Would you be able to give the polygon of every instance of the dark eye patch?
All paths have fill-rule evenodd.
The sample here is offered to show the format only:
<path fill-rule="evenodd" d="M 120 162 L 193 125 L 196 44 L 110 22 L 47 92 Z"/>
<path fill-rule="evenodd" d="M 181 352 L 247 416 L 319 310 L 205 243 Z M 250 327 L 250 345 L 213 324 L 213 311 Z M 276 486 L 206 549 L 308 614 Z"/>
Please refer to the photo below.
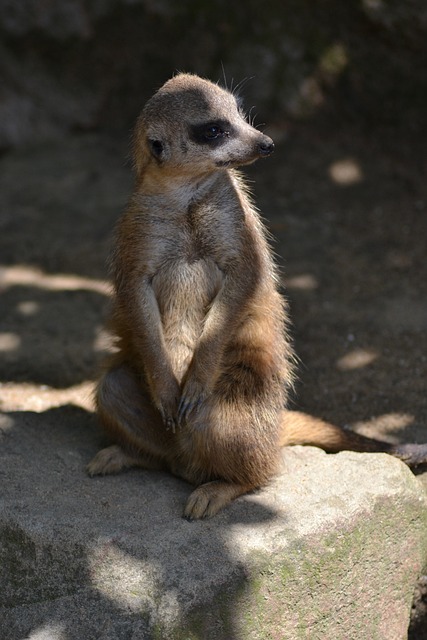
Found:
<path fill-rule="evenodd" d="M 211 125 L 203 132 L 203 136 L 208 140 L 212 140 L 221 137 L 225 134 L 225 131 L 220 127 L 216 125 Z"/>
<path fill-rule="evenodd" d="M 210 122 L 192 125 L 190 125 L 189 130 L 190 137 L 195 143 L 200 144 L 218 145 L 224 142 L 232 133 L 232 128 L 230 123 L 225 120 L 219 120 Z"/>

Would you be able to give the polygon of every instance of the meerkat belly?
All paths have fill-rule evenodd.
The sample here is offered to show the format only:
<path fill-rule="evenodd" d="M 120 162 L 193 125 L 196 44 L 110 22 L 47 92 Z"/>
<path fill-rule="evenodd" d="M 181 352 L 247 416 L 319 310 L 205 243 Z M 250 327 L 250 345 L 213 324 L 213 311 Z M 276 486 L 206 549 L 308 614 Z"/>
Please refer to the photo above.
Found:
<path fill-rule="evenodd" d="M 168 263 L 154 276 L 152 284 L 159 308 L 162 321 L 164 338 L 174 372 L 179 382 L 185 373 L 191 360 L 194 350 L 202 331 L 205 318 L 208 311 L 222 284 L 222 274 L 215 262 L 208 260 L 197 260 L 190 262 L 182 260 Z"/>

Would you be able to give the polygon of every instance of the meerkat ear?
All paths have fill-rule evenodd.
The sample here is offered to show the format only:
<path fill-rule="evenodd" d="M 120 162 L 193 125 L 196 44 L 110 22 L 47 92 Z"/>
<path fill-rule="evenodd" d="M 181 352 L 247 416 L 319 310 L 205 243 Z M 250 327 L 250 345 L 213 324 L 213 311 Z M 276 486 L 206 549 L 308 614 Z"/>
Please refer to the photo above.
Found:
<path fill-rule="evenodd" d="M 156 140 L 150 139 L 149 138 L 148 142 L 151 153 L 157 160 L 161 160 L 164 153 L 164 145 L 162 141 L 155 139 Z"/>
<path fill-rule="evenodd" d="M 141 113 L 138 119 L 135 127 L 132 140 L 133 158 L 133 162 L 135 173 L 138 175 L 142 174 L 147 164 L 150 162 L 151 150 L 148 143 L 145 124 Z"/>

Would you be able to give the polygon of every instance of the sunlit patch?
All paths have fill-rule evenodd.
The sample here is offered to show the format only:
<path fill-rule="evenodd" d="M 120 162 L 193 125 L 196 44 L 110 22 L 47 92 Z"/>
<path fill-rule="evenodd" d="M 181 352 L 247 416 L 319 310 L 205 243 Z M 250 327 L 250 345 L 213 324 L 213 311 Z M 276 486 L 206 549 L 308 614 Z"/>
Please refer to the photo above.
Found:
<path fill-rule="evenodd" d="M 54 407 L 58 407 L 69 404 L 81 407 L 89 411 L 94 411 L 94 383 L 89 380 L 78 385 L 62 389 L 57 389 L 44 385 L 38 385 L 30 383 L 0 383 L 0 409 L 3 411 L 27 411 L 42 412 Z"/>
<path fill-rule="evenodd" d="M 11 430 L 12 429 L 14 425 L 14 421 L 11 417 L 6 415 L 0 414 L 0 436 L 4 433 Z"/>
<path fill-rule="evenodd" d="M 364 178 L 363 172 L 358 162 L 353 158 L 345 158 L 335 162 L 330 165 L 328 170 L 330 178 L 336 183 L 343 186 L 350 186 L 361 182 Z"/>
<path fill-rule="evenodd" d="M 298 290 L 306 290 L 308 291 L 317 289 L 319 285 L 318 280 L 311 274 L 299 274 L 301 275 L 292 276 L 284 278 L 283 283 L 286 288 Z"/>
<path fill-rule="evenodd" d="M 34 315 L 38 312 L 40 308 L 40 304 L 34 301 L 25 301 L 17 305 L 17 309 L 22 315 L 26 316 L 30 316 Z"/>
<path fill-rule="evenodd" d="M 67 640 L 68 634 L 65 630 L 63 625 L 57 624 L 48 624 L 31 631 L 30 634 L 25 638 L 28 640 Z"/>
<path fill-rule="evenodd" d="M 8 352 L 13 351 L 17 349 L 21 346 L 21 338 L 17 334 L 9 332 L 0 333 L 0 352 Z"/>
<path fill-rule="evenodd" d="M 313 114 L 316 109 L 324 103 L 324 95 L 322 89 L 320 80 L 315 76 L 310 76 L 303 79 L 298 88 L 297 93 L 288 101 L 288 108 L 291 114 L 297 117 L 306 117 Z"/>
<path fill-rule="evenodd" d="M 360 421 L 352 425 L 352 429 L 360 434 L 372 437 L 380 438 L 384 437 L 390 440 L 397 441 L 396 437 L 389 438 L 389 436 L 393 436 L 393 434 L 399 434 L 399 432 L 411 425 L 415 422 L 415 415 L 404 413 L 390 413 L 388 414 L 383 414 L 365 421 Z"/>
<path fill-rule="evenodd" d="M 112 540 L 107 539 L 98 546 L 90 557 L 90 573 L 92 585 L 99 591 L 118 604 L 134 612 L 146 610 L 157 590 L 148 562 L 136 558 L 121 551 Z"/>
<path fill-rule="evenodd" d="M 349 57 L 345 45 L 340 42 L 335 42 L 323 50 L 316 67 L 310 75 L 303 78 L 292 96 L 287 99 L 287 107 L 289 112 L 296 117 L 306 117 L 312 115 L 325 101 L 325 86 L 334 86 L 339 80 L 349 63 Z"/>
<path fill-rule="evenodd" d="M 119 350 L 115 344 L 116 340 L 115 336 L 108 331 L 104 328 L 98 327 L 96 332 L 96 336 L 94 341 L 93 348 L 95 352 L 103 352 L 114 353 Z"/>
<path fill-rule="evenodd" d="M 362 0 L 363 7 L 367 9 L 367 10 L 378 11 L 382 10 L 384 8 L 384 4 L 383 0 Z"/>
<path fill-rule="evenodd" d="M 339 77 L 347 66 L 349 61 L 347 52 L 343 44 L 339 43 L 335 43 L 326 49 L 320 58 L 319 68 L 323 75 L 326 75 L 330 80 L 334 80 Z"/>
<path fill-rule="evenodd" d="M 394 250 L 390 250 L 386 256 L 386 260 L 389 265 L 394 268 L 404 270 L 409 268 L 413 265 L 414 257 L 408 253 L 403 252 Z"/>
<path fill-rule="evenodd" d="M 378 351 L 367 349 L 355 349 L 337 360 L 336 365 L 339 370 L 345 371 L 363 368 L 369 365 L 373 362 L 378 359 L 379 355 Z"/>
<path fill-rule="evenodd" d="M 0 267 L 0 285 L 3 289 L 12 286 L 30 286 L 43 289 L 55 291 L 62 291 L 67 290 L 72 291 L 81 290 L 94 291 L 107 296 L 111 294 L 111 287 L 107 282 L 100 280 L 65 274 L 49 275 L 42 272 L 41 270 L 24 266 L 15 266 L 11 267 Z"/>

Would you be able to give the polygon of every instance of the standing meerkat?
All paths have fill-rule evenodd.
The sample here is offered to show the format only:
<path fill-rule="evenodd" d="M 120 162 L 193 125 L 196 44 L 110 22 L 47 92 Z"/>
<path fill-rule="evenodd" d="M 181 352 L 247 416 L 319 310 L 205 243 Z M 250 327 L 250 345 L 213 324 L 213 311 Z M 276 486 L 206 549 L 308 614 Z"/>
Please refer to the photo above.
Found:
<path fill-rule="evenodd" d="M 190 519 L 210 517 L 239 495 L 265 485 L 279 469 L 280 447 L 289 444 L 314 444 L 330 452 L 346 449 L 362 451 L 387 451 L 415 464 L 427 461 L 427 445 L 394 446 L 357 435 L 301 413 L 285 410 L 293 378 L 294 358 L 287 331 L 287 306 L 278 291 L 277 274 L 263 226 L 237 168 L 272 154 L 274 141 L 251 126 L 246 120 L 234 95 L 214 84 L 191 74 L 180 74 L 165 83 L 147 103 L 138 120 L 134 140 L 136 187 L 128 207 L 118 225 L 111 269 L 115 288 L 112 316 L 113 329 L 119 340 L 119 351 L 113 355 L 97 389 L 97 412 L 105 429 L 117 444 L 100 451 L 87 467 L 90 475 L 114 473 L 132 466 L 169 471 L 197 486 L 190 496 L 183 514 Z"/>

